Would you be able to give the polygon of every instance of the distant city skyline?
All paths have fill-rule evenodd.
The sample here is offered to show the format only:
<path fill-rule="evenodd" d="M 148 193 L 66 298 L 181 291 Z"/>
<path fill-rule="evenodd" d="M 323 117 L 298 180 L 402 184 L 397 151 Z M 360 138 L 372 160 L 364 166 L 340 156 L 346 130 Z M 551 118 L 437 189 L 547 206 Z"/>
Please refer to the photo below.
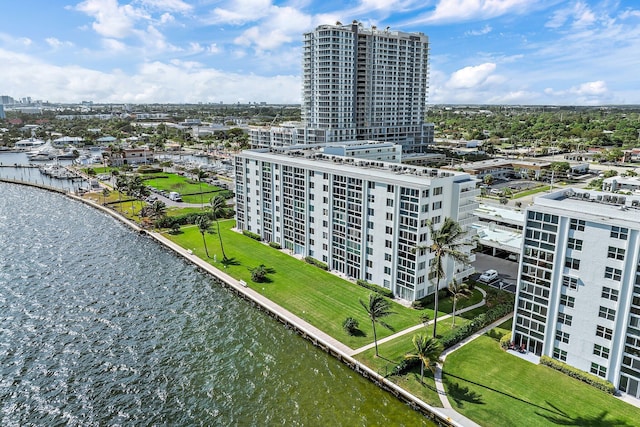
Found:
<path fill-rule="evenodd" d="M 27 0 L 3 4 L 3 24 L 0 30 L 0 60 L 2 64 L 0 94 L 66 103 L 88 101 L 99 103 L 238 103 L 257 102 L 299 104 L 302 100 L 301 79 L 302 34 L 322 24 L 348 23 L 355 19 L 367 26 L 424 32 L 429 38 L 431 53 L 428 104 L 491 104 L 580 105 L 640 104 L 640 82 L 636 76 L 640 65 L 640 4 L 630 0 L 611 1 L 517 0 L 378 0 L 307 2 L 284 2 L 268 0 L 86 0 L 67 3 Z"/>

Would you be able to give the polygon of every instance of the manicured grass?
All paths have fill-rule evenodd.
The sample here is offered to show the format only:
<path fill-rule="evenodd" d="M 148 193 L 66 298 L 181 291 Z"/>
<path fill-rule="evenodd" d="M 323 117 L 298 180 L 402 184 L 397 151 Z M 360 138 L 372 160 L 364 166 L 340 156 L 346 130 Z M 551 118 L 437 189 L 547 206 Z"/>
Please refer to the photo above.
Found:
<path fill-rule="evenodd" d="M 178 174 L 164 173 L 158 174 L 144 174 L 143 178 L 146 185 L 153 187 L 159 190 L 164 190 L 170 192 L 174 191 L 180 193 L 184 202 L 189 203 L 199 203 L 207 205 L 212 197 L 213 197 L 219 192 L 224 190 L 218 187 L 205 182 L 199 182 Z"/>
<path fill-rule="evenodd" d="M 217 234 L 205 234 L 211 258 L 206 257 L 201 234 L 195 226 L 182 227 L 182 234 L 166 236 L 184 247 L 190 249 L 199 257 L 206 260 L 237 279 L 246 281 L 250 286 L 271 300 L 317 327 L 336 339 L 353 348 L 358 348 L 373 341 L 373 333 L 370 321 L 358 300 L 368 301 L 370 291 L 358 286 L 232 230 L 234 220 L 220 221 L 221 233 L 226 254 L 232 261 L 225 269 L 222 263 L 222 255 Z M 402 306 L 394 302 L 393 307 L 394 314 L 384 319 L 396 332 L 420 322 L 420 311 Z M 250 269 L 258 266 L 263 264 L 274 272 L 268 275 L 269 283 L 255 283 L 251 281 Z M 342 321 L 350 316 L 358 320 L 362 334 L 350 337 L 342 328 Z M 377 330 L 379 338 L 395 333 L 378 325 Z M 216 229 L 214 222 L 212 230 Z"/>
<path fill-rule="evenodd" d="M 501 349 L 497 341 L 487 336 L 482 336 L 449 355 L 446 360 L 443 379 L 451 403 L 456 410 L 483 426 L 537 426 L 560 425 L 591 426 L 636 426 L 640 417 L 640 409 L 623 402 L 612 396 L 545 366 L 535 365 Z"/>
<path fill-rule="evenodd" d="M 516 193 L 512 195 L 512 199 L 516 199 L 528 196 L 542 192 L 550 190 L 551 187 L 548 185 L 543 185 L 545 186 L 538 187 L 528 190 Z"/>
<path fill-rule="evenodd" d="M 429 325 L 417 331 L 403 335 L 385 343 L 379 344 L 379 357 L 375 357 L 375 349 L 371 348 L 353 357 L 385 377 L 404 359 L 405 355 L 414 351 L 412 340 L 414 335 L 422 334 L 428 337 L 432 336 L 433 326 Z M 432 406 L 441 407 L 441 403 L 436 390 L 433 375 L 429 370 L 425 370 L 424 383 L 420 384 L 420 367 L 418 366 L 401 375 L 390 376 L 387 378 Z M 441 337 L 452 329 L 450 318 L 438 323 L 438 337 Z M 466 324 L 469 320 L 456 318 L 456 327 Z"/>

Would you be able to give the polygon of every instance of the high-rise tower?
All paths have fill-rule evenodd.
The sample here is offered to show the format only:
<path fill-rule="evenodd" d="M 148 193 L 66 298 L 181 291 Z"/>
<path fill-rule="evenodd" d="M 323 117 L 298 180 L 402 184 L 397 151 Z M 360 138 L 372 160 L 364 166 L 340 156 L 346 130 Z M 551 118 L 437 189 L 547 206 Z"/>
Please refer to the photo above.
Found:
<path fill-rule="evenodd" d="M 303 61 L 302 108 L 301 114 L 303 121 L 301 125 L 255 130 L 252 134 L 252 144 L 263 147 L 274 141 L 277 145 L 331 143 L 344 141 L 367 140 L 395 142 L 401 144 L 404 152 L 422 152 L 427 145 L 433 141 L 433 125 L 424 123 L 428 85 L 428 58 L 429 48 L 428 37 L 422 33 L 410 33 L 372 27 L 367 29 L 356 21 L 348 25 L 322 25 L 304 35 Z"/>

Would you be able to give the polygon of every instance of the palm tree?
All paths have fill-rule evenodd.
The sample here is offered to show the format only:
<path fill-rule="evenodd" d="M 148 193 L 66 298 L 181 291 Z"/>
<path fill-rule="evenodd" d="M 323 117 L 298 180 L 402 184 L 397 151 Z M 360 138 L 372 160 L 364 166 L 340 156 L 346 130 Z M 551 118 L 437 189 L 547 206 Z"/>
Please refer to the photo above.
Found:
<path fill-rule="evenodd" d="M 197 218 L 196 223 L 202 236 L 204 246 L 207 257 L 209 257 L 208 249 L 206 243 L 205 234 L 208 230 L 210 226 L 210 222 L 209 218 L 205 215 L 202 215 Z"/>
<path fill-rule="evenodd" d="M 210 200 L 211 209 L 213 217 L 217 227 L 217 232 L 219 239 L 224 262 L 226 262 L 228 259 L 225 253 L 222 239 L 219 226 L 218 218 L 223 215 L 227 207 L 225 198 L 219 195 L 217 195 Z"/>
<path fill-rule="evenodd" d="M 468 285 L 464 283 L 458 284 L 454 277 L 448 287 L 452 300 L 453 304 L 452 313 L 452 326 L 455 326 L 455 322 L 456 306 L 458 300 L 462 298 L 469 298 L 473 292 Z"/>
<path fill-rule="evenodd" d="M 110 193 L 110 190 L 108 188 L 104 187 L 102 191 L 103 201 L 103 205 L 107 204 L 106 203 L 106 198 L 109 197 Z"/>
<path fill-rule="evenodd" d="M 379 354 L 378 351 L 376 329 L 376 323 L 379 323 L 386 328 L 392 330 L 391 326 L 380 320 L 382 318 L 395 313 L 396 312 L 391 311 L 391 303 L 381 295 L 377 293 L 369 294 L 369 299 L 368 304 L 359 299 L 359 302 L 366 311 L 371 320 L 374 334 L 375 354 L 376 358 Z"/>
<path fill-rule="evenodd" d="M 202 180 L 208 176 L 207 172 L 203 170 L 198 170 L 197 173 L 197 177 L 199 185 L 199 189 L 202 207 L 204 208 L 203 198 L 202 189 Z"/>
<path fill-rule="evenodd" d="M 427 366 L 430 370 L 434 371 L 437 363 L 442 352 L 442 345 L 438 340 L 432 337 L 428 339 L 425 335 L 419 334 L 413 336 L 412 342 L 413 342 L 415 353 L 405 355 L 405 359 L 410 360 L 420 360 L 421 364 L 421 371 L 420 382 L 423 383 L 424 371 L 424 367 Z"/>
<path fill-rule="evenodd" d="M 440 228 L 436 230 L 433 223 L 430 220 L 427 224 L 430 237 L 432 243 L 427 246 L 420 246 L 415 249 L 421 250 L 428 249 L 434 256 L 429 272 L 429 276 L 435 276 L 436 284 L 434 303 L 433 337 L 437 338 L 438 297 L 438 293 L 441 279 L 445 277 L 445 272 L 443 266 L 443 262 L 444 258 L 450 258 L 457 262 L 468 263 L 468 255 L 460 251 L 462 247 L 469 244 L 462 241 L 466 233 L 456 221 L 447 217 Z"/>

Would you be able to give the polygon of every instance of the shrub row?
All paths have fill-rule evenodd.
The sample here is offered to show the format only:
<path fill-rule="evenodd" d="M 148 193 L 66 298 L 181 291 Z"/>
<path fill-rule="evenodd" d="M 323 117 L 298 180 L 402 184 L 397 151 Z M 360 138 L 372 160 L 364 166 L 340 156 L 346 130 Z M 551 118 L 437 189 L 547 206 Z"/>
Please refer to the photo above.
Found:
<path fill-rule="evenodd" d="M 304 259 L 306 263 L 313 265 L 326 271 L 330 270 L 329 269 L 328 265 L 312 257 L 308 256 L 304 258 Z"/>
<path fill-rule="evenodd" d="M 260 235 L 256 233 L 252 232 L 248 230 L 243 230 L 243 235 L 244 235 L 258 241 L 261 241 L 262 239 Z"/>
<path fill-rule="evenodd" d="M 400 363 L 393 368 L 390 375 L 402 375 L 415 367 L 419 366 L 421 362 L 417 359 L 403 359 Z"/>
<path fill-rule="evenodd" d="M 360 286 L 378 293 L 386 297 L 393 299 L 394 295 L 392 291 L 390 290 L 375 284 L 369 283 L 365 280 L 359 279 L 355 283 Z"/>
<path fill-rule="evenodd" d="M 547 356 L 543 355 L 540 359 L 540 363 L 557 370 L 573 378 L 575 378 L 607 393 L 611 394 L 615 394 L 616 391 L 614 385 L 610 382 L 599 377 L 583 371 Z"/>
<path fill-rule="evenodd" d="M 281 244 L 271 241 L 273 242 L 269 242 L 269 246 L 273 248 L 278 249 L 278 250 L 281 249 Z"/>
<path fill-rule="evenodd" d="M 481 329 L 513 311 L 513 304 L 501 304 L 490 309 L 486 312 L 479 315 L 474 318 L 468 323 L 456 329 L 452 330 L 442 337 L 441 341 L 444 349 L 446 349 L 458 343 Z"/>

